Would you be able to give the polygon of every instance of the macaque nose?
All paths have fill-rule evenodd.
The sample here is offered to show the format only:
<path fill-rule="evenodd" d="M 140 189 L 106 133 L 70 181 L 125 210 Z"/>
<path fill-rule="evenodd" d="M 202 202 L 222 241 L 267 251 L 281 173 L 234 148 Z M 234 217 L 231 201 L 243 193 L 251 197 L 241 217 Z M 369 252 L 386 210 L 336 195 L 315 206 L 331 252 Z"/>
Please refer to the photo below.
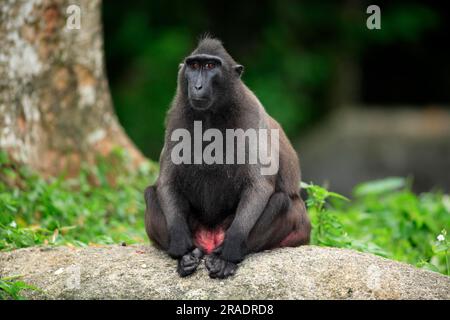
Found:
<path fill-rule="evenodd" d="M 201 84 L 197 84 L 196 86 L 195 84 L 195 89 L 198 91 L 202 89 L 202 85 Z"/>

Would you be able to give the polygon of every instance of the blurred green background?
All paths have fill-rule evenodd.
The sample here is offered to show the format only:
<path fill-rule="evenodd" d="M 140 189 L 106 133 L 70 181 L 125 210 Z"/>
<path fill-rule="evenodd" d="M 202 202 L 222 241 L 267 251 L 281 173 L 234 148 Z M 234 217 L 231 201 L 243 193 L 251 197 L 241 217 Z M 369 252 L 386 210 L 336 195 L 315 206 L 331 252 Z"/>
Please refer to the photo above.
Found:
<path fill-rule="evenodd" d="M 290 138 L 294 139 L 315 125 L 333 109 L 352 104 L 392 106 L 398 104 L 421 106 L 432 103 L 449 103 L 450 69 L 448 43 L 448 12 L 442 3 L 405 1 L 380 2 L 383 29 L 373 31 L 366 29 L 366 9 L 370 2 L 362 1 L 260 1 L 256 4 L 231 0 L 223 2 L 211 1 L 131 1 L 124 7 L 122 2 L 104 0 L 103 11 L 107 71 L 115 106 L 120 120 L 128 133 L 143 152 L 152 159 L 158 159 L 163 142 L 165 114 L 175 92 L 177 67 L 180 61 L 195 48 L 199 36 L 206 32 L 220 38 L 234 58 L 247 67 L 242 80 L 255 92 L 271 115 L 281 123 Z"/>

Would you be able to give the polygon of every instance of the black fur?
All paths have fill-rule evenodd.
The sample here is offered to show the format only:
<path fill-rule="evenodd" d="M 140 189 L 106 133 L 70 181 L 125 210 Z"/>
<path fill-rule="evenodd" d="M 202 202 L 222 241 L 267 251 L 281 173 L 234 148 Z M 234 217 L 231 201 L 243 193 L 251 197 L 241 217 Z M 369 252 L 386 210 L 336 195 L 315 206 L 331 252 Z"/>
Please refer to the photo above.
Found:
<path fill-rule="evenodd" d="M 233 275 L 237 268 L 237 263 L 243 260 L 246 254 L 279 246 L 289 234 L 295 235 L 286 245 L 293 246 L 309 243 L 310 225 L 303 201 L 299 195 L 300 170 L 297 155 L 278 123 L 267 114 L 257 98 L 245 85 L 240 78 L 243 68 L 227 53 L 219 39 L 203 38 L 189 57 L 196 59 L 200 55 L 214 56 L 221 60 L 220 70 L 215 70 L 213 75 L 206 80 L 205 85 L 211 86 L 212 102 L 203 110 L 196 109 L 188 93 L 189 83 L 186 63 L 180 65 L 177 91 L 167 116 L 166 127 L 165 145 L 160 158 L 160 174 L 155 185 L 146 189 L 145 196 L 147 205 L 146 216 L 146 230 L 151 240 L 173 257 L 179 259 L 178 272 L 182 277 L 194 272 L 201 258 L 192 241 L 196 226 L 201 225 L 212 228 L 222 225 L 226 228 L 225 241 L 215 252 L 206 258 L 206 266 L 212 278 L 222 278 Z M 239 164 L 229 165 L 184 164 L 176 165 L 171 162 L 171 150 L 176 143 L 169 140 L 174 129 L 183 128 L 188 129 L 193 137 L 193 126 L 195 119 L 203 122 L 203 132 L 209 128 L 219 129 L 225 135 L 225 129 L 241 128 L 245 130 L 251 128 L 280 129 L 279 154 L 279 169 L 277 174 L 269 176 L 260 175 L 260 165 Z"/>

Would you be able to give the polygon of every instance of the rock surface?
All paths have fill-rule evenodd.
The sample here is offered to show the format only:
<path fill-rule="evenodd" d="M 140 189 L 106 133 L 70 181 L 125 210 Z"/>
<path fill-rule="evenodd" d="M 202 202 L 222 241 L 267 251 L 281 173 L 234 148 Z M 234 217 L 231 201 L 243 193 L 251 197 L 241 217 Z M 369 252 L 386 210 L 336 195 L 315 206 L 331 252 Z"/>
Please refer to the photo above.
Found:
<path fill-rule="evenodd" d="M 132 246 L 113 246 L 78 248 L 66 247 L 35 247 L 0 253 L 0 277 L 22 275 L 22 280 L 41 288 L 43 292 L 28 292 L 24 295 L 33 299 L 228 299 L 450 299 L 450 278 L 433 272 L 419 269 L 403 263 L 396 262 L 372 255 L 343 249 L 308 246 L 297 248 L 287 248 L 251 255 L 241 265 L 234 277 L 224 280 L 214 280 L 209 278 L 203 263 L 195 274 L 186 278 L 179 278 L 175 270 L 176 262 L 150 245 L 134 245 Z"/>

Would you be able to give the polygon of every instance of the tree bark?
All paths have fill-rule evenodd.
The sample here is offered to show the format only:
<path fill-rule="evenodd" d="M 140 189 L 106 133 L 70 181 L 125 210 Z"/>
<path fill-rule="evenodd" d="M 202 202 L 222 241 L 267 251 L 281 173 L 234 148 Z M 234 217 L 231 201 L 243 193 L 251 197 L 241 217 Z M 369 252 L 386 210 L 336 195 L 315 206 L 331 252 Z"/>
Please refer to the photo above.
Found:
<path fill-rule="evenodd" d="M 135 165 L 144 159 L 120 126 L 114 112 L 105 73 L 101 19 L 101 0 L 9 0 L 1 2 L 0 9 L 0 150 L 6 150 L 14 160 L 27 164 L 44 174 L 56 174 L 62 170 L 77 171 L 82 161 L 93 162 L 98 154 L 106 155 L 116 146 L 125 148 Z M 80 29 L 71 29 L 66 26 L 68 16 L 67 9 L 72 4 L 79 6 L 81 15 Z"/>

